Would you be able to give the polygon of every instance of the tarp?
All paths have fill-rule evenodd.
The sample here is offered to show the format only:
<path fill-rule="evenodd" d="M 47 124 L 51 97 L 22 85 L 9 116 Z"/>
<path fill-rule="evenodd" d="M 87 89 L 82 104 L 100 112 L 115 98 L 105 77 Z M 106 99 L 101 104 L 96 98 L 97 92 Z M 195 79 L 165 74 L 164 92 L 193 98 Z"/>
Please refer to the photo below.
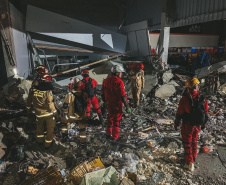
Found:
<path fill-rule="evenodd" d="M 80 184 L 81 185 L 104 185 L 102 184 L 109 185 L 118 185 L 120 184 L 120 180 L 118 178 L 118 174 L 115 168 L 111 166 L 108 168 L 93 172 L 89 173 L 86 174 L 83 178 Z"/>

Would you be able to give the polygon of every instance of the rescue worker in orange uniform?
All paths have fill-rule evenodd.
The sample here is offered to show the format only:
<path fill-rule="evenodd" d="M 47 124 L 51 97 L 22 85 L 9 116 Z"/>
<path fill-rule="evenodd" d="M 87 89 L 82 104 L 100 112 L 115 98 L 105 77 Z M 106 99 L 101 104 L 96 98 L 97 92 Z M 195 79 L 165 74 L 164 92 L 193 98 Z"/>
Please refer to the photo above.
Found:
<path fill-rule="evenodd" d="M 181 119 L 182 119 L 182 123 L 181 130 L 182 140 L 185 151 L 185 161 L 186 163 L 184 167 L 191 171 L 194 171 L 194 163 L 197 157 L 197 147 L 198 135 L 202 127 L 204 127 L 208 119 L 207 115 L 208 109 L 208 105 L 207 101 L 203 96 L 198 94 L 200 81 L 196 78 L 191 78 L 189 79 L 188 79 L 185 85 L 188 90 L 183 93 L 183 96 L 180 101 L 179 104 L 178 108 L 174 125 L 176 131 L 178 129 L 177 128 L 180 124 Z M 200 108 L 197 107 L 199 106 Z M 199 123 L 202 122 L 204 123 Z"/>
<path fill-rule="evenodd" d="M 50 147 L 53 140 L 53 136 L 54 128 L 56 123 L 55 121 L 55 117 L 54 117 L 57 113 L 53 100 L 53 92 L 52 94 L 53 87 L 51 83 L 51 78 L 48 74 L 44 73 L 40 76 L 40 79 L 30 90 L 27 101 L 27 109 L 30 109 L 32 105 L 35 111 L 36 119 L 36 127 L 37 125 L 36 132 L 37 136 L 36 141 L 39 143 L 44 143 L 45 148 L 49 148 Z M 45 125 L 46 123 L 46 128 L 47 130 L 45 130 Z M 46 131 L 46 135 L 45 136 L 45 131 Z"/>
<path fill-rule="evenodd" d="M 81 82 L 79 78 L 75 78 L 74 80 L 74 84 L 72 84 L 72 91 L 66 95 L 65 100 L 63 106 L 64 113 L 65 115 L 65 119 L 67 124 L 65 128 L 64 128 L 67 132 L 67 126 L 69 126 L 71 122 L 73 122 L 78 121 L 79 129 L 79 134 L 80 132 L 79 139 L 81 144 L 85 144 L 86 142 L 86 127 L 88 126 L 87 121 L 86 109 L 88 101 L 88 95 L 80 90 Z"/>
<path fill-rule="evenodd" d="M 130 114 L 131 110 L 127 101 L 126 92 L 125 94 L 124 84 L 122 80 L 121 81 L 122 74 L 124 71 L 123 67 L 120 66 L 120 65 L 116 65 L 112 67 L 111 72 L 112 73 L 110 77 L 106 78 L 103 82 L 102 89 L 102 95 L 103 101 L 107 104 L 108 114 L 107 126 L 106 131 L 106 135 L 107 139 L 110 139 L 117 140 L 119 136 L 119 126 L 123 113 L 123 104 L 125 105 L 126 109 L 126 111 Z"/>
<path fill-rule="evenodd" d="M 129 75 L 129 77 L 131 80 L 131 90 L 133 98 L 134 106 L 135 107 L 139 106 L 140 102 L 140 97 L 141 89 L 144 88 L 144 84 L 145 82 L 144 77 L 144 73 L 143 68 L 144 70 L 144 65 L 142 63 L 138 63 L 137 66 L 138 67 L 132 66 L 131 65 L 132 69 Z"/>
<path fill-rule="evenodd" d="M 96 96 L 96 88 L 97 84 L 96 80 L 93 79 L 89 77 L 89 71 L 87 70 L 83 70 L 82 73 L 83 79 L 81 81 L 81 90 L 87 94 L 88 96 L 88 102 L 86 112 L 88 120 L 89 118 L 90 120 L 91 107 L 91 103 L 92 105 L 94 110 L 98 115 L 100 121 L 102 125 L 104 124 L 103 115 L 102 117 L 101 109 L 100 109 L 98 100 Z"/>

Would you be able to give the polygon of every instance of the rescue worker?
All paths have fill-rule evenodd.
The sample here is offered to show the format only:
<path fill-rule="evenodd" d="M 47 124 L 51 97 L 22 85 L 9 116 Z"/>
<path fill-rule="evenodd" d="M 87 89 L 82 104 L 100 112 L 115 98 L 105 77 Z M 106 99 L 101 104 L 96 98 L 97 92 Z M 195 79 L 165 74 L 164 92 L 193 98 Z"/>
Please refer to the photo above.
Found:
<path fill-rule="evenodd" d="M 44 143 L 45 148 L 49 148 L 51 145 L 53 140 L 53 136 L 54 128 L 56 123 L 55 121 L 55 117 L 54 117 L 57 113 L 53 100 L 53 92 L 52 94 L 53 87 L 51 83 L 51 78 L 48 74 L 44 73 L 40 76 L 40 79 L 38 83 L 30 89 L 27 101 L 27 107 L 28 111 L 33 105 L 35 111 L 36 119 L 36 126 L 37 126 L 36 130 L 37 136 L 36 141 L 39 143 Z M 46 137 L 44 133 L 45 131 L 45 123 L 46 125 Z"/>
<path fill-rule="evenodd" d="M 208 118 L 206 114 L 208 111 L 208 105 L 207 101 L 204 97 L 203 100 L 202 106 L 203 110 L 203 113 L 198 113 L 199 109 L 194 109 L 194 107 L 200 100 L 202 96 L 198 94 L 200 81 L 196 78 L 189 78 L 185 85 L 188 90 L 183 93 L 183 96 L 180 101 L 179 104 L 178 108 L 174 125 L 175 130 L 177 130 L 177 128 L 180 124 L 181 119 L 182 119 L 182 123 L 181 130 L 182 140 L 185 151 L 185 161 L 186 163 L 184 167 L 191 171 L 194 171 L 194 163 L 196 159 L 197 155 L 197 147 L 198 135 L 200 131 L 202 126 L 205 126 L 196 122 L 202 122 L 196 120 L 200 120 L 199 118 L 204 116 L 203 120 L 205 125 L 205 122 L 206 124 Z"/>
<path fill-rule="evenodd" d="M 82 144 L 82 145 L 86 143 L 86 127 L 88 126 L 86 118 L 87 118 L 86 111 L 86 109 L 88 101 L 88 95 L 80 90 L 81 84 L 81 82 L 79 78 L 75 78 L 74 80 L 74 84 L 72 86 L 73 88 L 71 92 L 66 95 L 65 100 L 63 106 L 63 108 L 67 124 L 67 126 L 69 126 L 71 122 L 78 121 L 79 130 L 80 136 L 79 135 L 80 144 Z M 64 127 L 65 131 L 67 131 L 67 127 Z"/>
<path fill-rule="evenodd" d="M 36 71 L 36 75 L 35 78 L 32 83 L 32 88 L 34 86 L 38 86 L 39 81 L 41 80 L 41 76 L 44 74 L 48 74 L 48 68 L 46 67 L 47 66 L 41 65 L 37 67 L 35 71 Z"/>
<path fill-rule="evenodd" d="M 48 74 L 48 68 L 44 65 L 39 65 L 36 69 L 37 73 L 41 74 L 45 74 L 43 73 Z"/>
<path fill-rule="evenodd" d="M 42 65 L 41 65 L 36 68 L 37 76 L 38 79 L 41 78 L 42 74 L 45 74 L 43 73 L 48 74 L 48 68 L 46 66 Z"/>
<path fill-rule="evenodd" d="M 75 77 L 71 77 L 73 78 L 70 78 L 70 82 L 67 87 L 68 87 L 69 91 L 72 91 L 74 87 L 73 86 L 75 82 L 76 78 Z M 78 78 L 77 77 L 77 79 L 78 79 Z"/>
<path fill-rule="evenodd" d="M 103 115 L 102 117 L 101 109 L 100 109 L 98 100 L 96 96 L 96 88 L 97 84 L 96 80 L 93 79 L 89 77 L 89 71 L 87 70 L 83 70 L 82 73 L 83 78 L 81 82 L 81 87 L 80 87 L 82 91 L 86 93 L 88 96 L 88 102 L 86 111 L 87 117 L 87 119 L 90 119 L 91 107 L 91 103 L 93 107 L 95 112 L 97 113 L 100 121 L 102 125 L 104 124 Z"/>
<path fill-rule="evenodd" d="M 141 89 L 144 88 L 144 84 L 145 82 L 144 77 L 144 73 L 143 68 L 144 70 L 144 66 L 141 62 L 140 64 L 139 62 L 138 67 L 132 67 L 132 70 L 131 70 L 129 78 L 131 79 L 131 90 L 133 98 L 134 106 L 135 107 L 139 106 L 140 101 L 140 97 Z"/>
<path fill-rule="evenodd" d="M 119 126 L 123 113 L 123 103 L 126 108 L 126 111 L 130 114 L 131 110 L 127 101 L 126 92 L 125 94 L 124 84 L 121 78 L 124 71 L 123 67 L 120 66 L 120 65 L 116 65 L 112 67 L 111 72 L 111 76 L 107 78 L 103 81 L 102 90 L 102 95 L 103 101 L 107 104 L 108 114 L 107 126 L 106 131 L 106 135 L 107 139 L 117 140 L 119 136 Z"/>

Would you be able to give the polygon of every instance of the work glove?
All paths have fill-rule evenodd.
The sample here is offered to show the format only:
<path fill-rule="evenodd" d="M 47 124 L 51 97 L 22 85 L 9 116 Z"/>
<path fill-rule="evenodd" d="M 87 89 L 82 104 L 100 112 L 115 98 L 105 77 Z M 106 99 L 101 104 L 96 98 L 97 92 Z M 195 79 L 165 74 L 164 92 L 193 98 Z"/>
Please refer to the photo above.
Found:
<path fill-rule="evenodd" d="M 127 113 L 131 113 L 131 108 L 129 107 L 127 107 L 126 110 Z"/>

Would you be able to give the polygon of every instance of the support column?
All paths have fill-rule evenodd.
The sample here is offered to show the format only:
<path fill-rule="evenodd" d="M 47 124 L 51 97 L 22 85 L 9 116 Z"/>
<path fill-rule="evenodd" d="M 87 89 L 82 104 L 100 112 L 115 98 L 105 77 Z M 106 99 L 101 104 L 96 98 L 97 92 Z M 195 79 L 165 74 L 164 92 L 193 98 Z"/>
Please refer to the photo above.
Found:
<path fill-rule="evenodd" d="M 166 65 L 167 64 L 168 58 L 168 50 L 169 44 L 170 28 L 168 18 L 166 13 L 167 5 L 166 0 L 163 0 L 162 10 L 161 17 L 161 32 L 160 30 L 159 44 L 158 49 L 159 55 L 162 50 L 163 50 L 162 57 L 161 55 L 162 63 L 163 61 Z M 163 67 L 164 69 L 164 66 Z"/>

